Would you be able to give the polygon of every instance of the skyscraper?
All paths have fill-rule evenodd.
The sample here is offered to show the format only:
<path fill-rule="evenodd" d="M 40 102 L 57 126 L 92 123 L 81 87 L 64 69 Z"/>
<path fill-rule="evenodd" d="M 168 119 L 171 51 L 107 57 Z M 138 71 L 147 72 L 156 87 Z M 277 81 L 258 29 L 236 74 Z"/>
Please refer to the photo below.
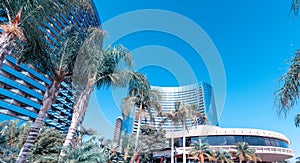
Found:
<path fill-rule="evenodd" d="M 37 69 L 29 65 L 22 64 L 18 64 L 15 58 L 8 56 L 5 61 L 0 70 L 0 120 L 18 119 L 27 121 L 29 120 L 33 120 L 37 117 L 46 87 L 46 86 L 50 84 L 50 80 L 46 76 L 39 73 Z M 79 33 L 82 33 L 91 26 L 100 27 L 100 20 L 93 1 L 91 0 L 90 3 L 92 7 L 87 8 L 84 10 L 80 10 L 76 8 L 65 8 L 64 12 L 58 13 L 54 16 L 50 16 L 41 22 L 41 29 L 47 38 L 48 44 L 50 46 L 56 43 L 60 32 L 69 26 L 74 26 Z M 74 99 L 72 88 L 66 83 L 62 83 L 59 94 L 56 101 L 49 110 L 45 121 L 46 125 L 52 126 L 62 130 L 67 130 L 70 125 L 72 116 Z"/>
<path fill-rule="evenodd" d="M 113 141 L 117 142 L 118 141 L 120 140 L 122 126 L 123 118 L 122 117 L 118 117 L 116 120 L 116 122 L 114 132 Z"/>
<path fill-rule="evenodd" d="M 175 110 L 175 102 L 182 101 L 190 105 L 198 105 L 199 109 L 198 111 L 208 118 L 208 124 L 219 126 L 218 120 L 218 116 L 216 110 L 213 91 L 212 87 L 208 84 L 204 82 L 200 82 L 198 83 L 186 86 L 176 87 L 166 87 L 152 86 L 151 88 L 155 90 L 159 91 L 162 98 L 160 103 L 164 112 L 169 112 L 167 111 Z M 137 112 L 139 108 L 134 108 L 131 113 L 123 122 L 122 130 L 127 134 L 136 132 L 138 123 L 136 116 L 134 116 Z M 153 126 L 159 127 L 159 123 L 163 120 L 164 117 L 159 117 L 154 111 L 153 113 L 155 118 L 154 122 L 150 122 L 149 118 L 141 121 L 141 125 L 148 124 L 155 125 Z M 171 122 L 170 120 L 163 124 L 163 127 L 167 132 L 172 130 Z M 182 124 L 175 124 L 174 129 L 176 131 L 182 131 Z M 194 123 L 191 119 L 186 121 L 187 127 L 193 127 Z"/>

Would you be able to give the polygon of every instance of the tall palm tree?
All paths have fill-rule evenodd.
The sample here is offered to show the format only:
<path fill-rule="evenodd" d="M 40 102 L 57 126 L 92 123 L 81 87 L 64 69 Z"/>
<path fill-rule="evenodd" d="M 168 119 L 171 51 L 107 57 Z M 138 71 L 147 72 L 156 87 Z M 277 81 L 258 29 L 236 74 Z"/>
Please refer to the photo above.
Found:
<path fill-rule="evenodd" d="M 73 82 L 79 86 L 76 88 L 82 89 L 80 93 L 74 108 L 71 125 L 68 132 L 64 145 L 65 148 L 70 144 L 76 131 L 77 126 L 82 120 L 88 107 L 88 103 L 90 95 L 95 85 L 99 88 L 103 86 L 109 87 L 110 86 L 119 87 L 123 87 L 126 85 L 126 81 L 133 72 L 125 70 L 121 70 L 118 66 L 119 63 L 123 62 L 130 68 L 132 64 L 131 56 L 128 50 L 122 46 L 117 46 L 117 48 L 110 48 L 104 52 L 102 50 L 102 45 L 103 33 L 100 29 L 94 28 L 91 33 L 91 35 L 84 43 L 82 47 L 79 51 L 79 55 L 77 57 L 76 66 L 73 72 L 75 72 L 72 78 Z M 63 150 L 61 155 L 64 155 Z"/>
<path fill-rule="evenodd" d="M 164 118 L 160 123 L 161 128 L 163 124 L 169 121 L 171 121 L 172 129 L 171 146 L 171 163 L 174 163 L 174 125 L 179 123 L 183 124 L 183 121 L 181 113 L 179 109 L 179 105 L 178 104 L 180 103 L 175 103 L 175 110 L 172 110 L 168 112 L 163 112 L 162 115 Z"/>
<path fill-rule="evenodd" d="M 201 122 L 200 123 L 202 124 L 207 122 L 207 120 L 206 116 L 201 113 L 200 114 L 200 109 L 199 105 L 189 105 L 183 102 L 176 102 L 175 106 L 177 110 L 178 109 L 180 114 L 179 114 L 182 120 L 183 128 L 183 162 L 186 163 L 186 138 L 185 131 L 189 132 L 188 131 L 188 128 L 186 124 L 186 121 L 189 119 L 193 119 L 194 123 L 195 126 L 197 127 L 198 118 Z"/>
<path fill-rule="evenodd" d="M 88 6 L 87 0 L 55 0 L 57 1 L 49 0 L 2 0 L 0 6 L 0 28 L 2 29 L 2 33 L 0 35 L 0 68 L 6 56 L 11 53 L 12 49 L 15 48 L 15 44 L 22 45 L 26 44 L 31 46 L 30 47 L 26 46 L 26 51 L 32 55 L 38 56 L 42 52 L 45 47 L 44 39 L 47 34 L 41 30 L 42 22 L 46 17 L 51 18 L 57 15 L 57 13 L 64 13 L 66 12 L 65 8 L 77 7 L 79 9 L 83 9 Z M 12 21 L 11 17 L 15 17 Z M 24 50 L 23 48 L 20 49 Z"/>
<path fill-rule="evenodd" d="M 215 159 L 214 157 L 215 155 L 212 149 L 210 149 L 209 144 L 205 143 L 202 143 L 200 139 L 199 140 L 198 142 L 194 142 L 193 144 L 193 148 L 191 149 L 190 154 L 195 158 L 193 159 L 200 161 L 198 162 L 204 163 L 205 157 L 206 157 L 211 161 Z"/>
<path fill-rule="evenodd" d="M 216 161 L 219 160 L 223 163 L 233 163 L 232 157 L 230 153 L 222 149 L 218 149 L 215 153 L 215 159 Z"/>
<path fill-rule="evenodd" d="M 138 124 L 135 141 L 135 150 L 134 150 L 137 154 L 138 150 L 138 141 L 140 132 L 141 122 L 142 116 L 147 113 L 149 114 L 151 122 L 152 121 L 154 121 L 152 113 L 154 108 L 157 114 L 160 115 L 161 111 L 160 100 L 161 97 L 158 91 L 154 90 L 151 90 L 150 85 L 147 79 L 144 75 L 139 73 L 135 73 L 131 78 L 129 82 L 129 97 L 123 99 L 122 104 L 122 110 L 123 120 L 124 118 L 125 120 L 132 110 L 133 109 L 138 108 L 138 112 L 137 114 L 138 120 Z M 132 157 L 131 161 L 132 163 L 135 158 L 136 157 Z"/>
<path fill-rule="evenodd" d="M 236 155 L 239 159 L 239 162 L 242 163 L 242 161 L 252 161 L 256 162 L 261 160 L 260 159 L 258 155 L 256 154 L 255 149 L 251 148 L 250 147 L 248 143 L 246 142 L 238 142 L 236 145 L 236 151 L 237 149 Z"/>
<path fill-rule="evenodd" d="M 26 161 L 26 159 L 30 153 L 40 131 L 40 130 L 44 123 L 44 119 L 47 114 L 48 110 L 56 100 L 58 95 L 60 86 L 62 82 L 66 80 L 70 77 L 72 68 L 73 67 L 74 59 L 77 55 L 78 49 L 81 45 L 81 39 L 77 33 L 71 30 L 69 31 L 63 31 L 61 35 L 61 42 L 62 42 L 61 46 L 57 47 L 53 49 L 49 53 L 50 55 L 46 55 L 42 58 L 37 58 L 37 63 L 41 64 L 44 69 L 50 73 L 51 84 L 47 86 L 44 96 L 42 100 L 42 104 L 39 112 L 29 132 L 27 139 L 20 152 L 19 157 L 17 162 L 21 162 L 22 163 Z M 55 57 L 50 57 L 55 54 Z"/>

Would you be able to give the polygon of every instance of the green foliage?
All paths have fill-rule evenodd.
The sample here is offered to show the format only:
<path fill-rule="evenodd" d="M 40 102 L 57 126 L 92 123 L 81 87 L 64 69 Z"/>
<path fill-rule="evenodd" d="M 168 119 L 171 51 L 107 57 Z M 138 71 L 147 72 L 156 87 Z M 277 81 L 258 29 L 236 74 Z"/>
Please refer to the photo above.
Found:
<path fill-rule="evenodd" d="M 57 156 L 55 157 L 57 158 L 64 140 L 65 134 L 62 132 L 52 128 L 43 128 L 40 133 L 38 137 L 38 139 L 33 149 L 32 156 L 33 157 L 29 160 L 36 161 L 34 160 L 39 160 L 39 158 L 50 154 Z"/>
<path fill-rule="evenodd" d="M 200 107 L 197 105 L 189 105 L 183 102 L 175 102 L 175 110 L 172 110 L 168 112 L 165 112 L 162 114 L 164 118 L 163 119 L 160 123 L 161 126 L 168 121 L 172 121 L 172 123 L 177 124 L 181 123 L 180 124 L 184 125 L 185 129 L 188 130 L 188 126 L 186 126 L 186 123 L 185 123 L 187 119 L 193 119 L 195 126 L 198 124 L 205 124 L 207 123 L 207 119 L 205 115 L 203 115 L 200 111 Z"/>
<path fill-rule="evenodd" d="M 239 159 L 241 161 L 261 161 L 259 157 L 256 153 L 255 149 L 249 147 L 249 144 L 246 142 L 238 142 L 236 145 L 236 151 L 237 149 L 236 155 Z"/>
<path fill-rule="evenodd" d="M 156 130 L 156 128 L 149 125 L 145 125 L 141 126 L 140 142 L 138 151 L 139 151 L 140 162 L 144 163 L 151 162 L 152 155 L 152 151 L 151 150 L 155 149 L 159 149 L 167 147 L 168 145 L 166 144 L 165 131 L 161 129 L 160 130 Z"/>
<path fill-rule="evenodd" d="M 122 104 L 122 111 L 123 119 L 126 119 L 127 117 L 134 108 L 134 106 L 142 110 L 139 110 L 140 114 L 148 113 L 150 117 L 150 120 L 153 121 L 153 114 L 152 116 L 153 108 L 158 115 L 161 115 L 162 108 L 160 104 L 160 101 L 161 97 L 158 91 L 156 90 L 151 90 L 150 85 L 148 80 L 143 74 L 139 73 L 134 73 L 129 81 L 129 97 L 123 99 Z"/>
<path fill-rule="evenodd" d="M 285 115 L 289 112 L 288 111 L 292 109 L 294 105 L 298 102 L 299 98 L 299 93 L 300 81 L 299 83 L 300 77 L 299 73 L 300 71 L 300 50 L 299 50 L 295 52 L 295 56 L 291 60 L 289 68 L 286 73 L 284 73 L 281 77 L 279 81 L 279 86 L 276 91 L 275 93 L 276 97 L 275 104 L 278 108 L 278 113 L 280 114 L 284 113 Z"/>
<path fill-rule="evenodd" d="M 219 160 L 223 163 L 223 162 L 228 163 L 233 163 L 232 157 L 231 154 L 226 151 L 222 149 L 218 149 L 220 150 L 215 151 L 215 159 L 218 160 Z"/>
<path fill-rule="evenodd" d="M 131 158 L 135 155 L 137 155 L 137 160 L 138 158 L 140 162 L 146 163 L 147 162 L 151 162 L 152 154 L 152 150 L 155 149 L 159 149 L 164 148 L 168 146 L 166 142 L 165 134 L 165 130 L 157 130 L 156 128 L 149 125 L 145 125 L 141 126 L 141 132 L 139 138 L 137 152 L 134 152 L 135 146 L 134 141 L 135 137 L 135 133 L 129 136 L 121 136 L 122 148 L 122 153 L 124 153 L 124 158 L 125 162 L 130 162 Z"/>
<path fill-rule="evenodd" d="M 54 74 L 53 70 L 56 63 L 59 64 L 63 61 L 68 61 L 64 59 L 65 57 L 58 56 L 59 62 L 54 62 L 53 49 L 56 47 L 62 47 L 66 44 L 65 39 L 61 36 L 55 37 L 55 41 L 52 42 L 50 38 L 52 34 L 48 28 L 44 24 L 47 19 L 55 20 L 60 17 L 60 13 L 66 15 L 70 13 L 70 10 L 76 11 L 80 10 L 84 11 L 88 10 L 92 10 L 92 6 L 89 0 L 22 0 L 4 0 L 0 5 L 0 17 L 5 18 L 0 20 L 0 24 L 3 23 L 7 23 L 12 16 L 14 17 L 22 6 L 23 7 L 20 25 L 25 36 L 26 40 L 24 41 L 18 41 L 18 46 L 15 47 L 14 52 L 19 59 L 20 62 L 22 62 L 34 65 L 37 68 L 43 73 L 49 75 Z M 82 28 L 80 29 L 75 29 L 78 33 L 82 33 L 80 38 L 83 39 L 87 29 Z"/>
<path fill-rule="evenodd" d="M 0 140 L 0 157 L 2 161 L 7 162 L 15 162 L 18 156 L 20 149 L 25 142 L 29 129 L 31 125 L 31 122 L 23 123 L 22 125 L 18 125 L 20 121 L 15 121 L 7 121 L 1 122 L 0 127 L 1 131 Z M 57 158 L 60 151 L 65 134 L 58 130 L 51 128 L 45 127 L 41 129 L 41 133 L 38 137 L 37 143 L 35 145 L 33 149 L 31 157 L 28 159 L 32 162 L 43 162 L 51 155 L 51 159 Z M 49 159 L 46 160 L 49 162 Z"/>
<path fill-rule="evenodd" d="M 0 17 L 5 18 L 0 20 L 0 24 L 2 23 L 6 23 L 10 22 L 11 17 L 15 17 L 18 11 L 22 8 L 22 13 L 21 17 L 20 24 L 22 31 L 26 38 L 25 42 L 19 41 L 18 42 L 20 46 L 16 51 L 21 51 L 27 54 L 26 56 L 31 58 L 39 58 L 42 54 L 46 53 L 49 47 L 46 43 L 46 38 L 50 34 L 41 30 L 42 23 L 46 17 L 53 18 L 58 13 L 63 12 L 67 12 L 62 8 L 66 6 L 70 7 L 68 4 L 61 0 L 56 1 L 48 0 L 3 0 L 0 6 Z M 24 57 L 23 57 L 24 61 L 29 61 Z"/>
<path fill-rule="evenodd" d="M 66 153 L 66 156 L 62 158 L 62 161 L 66 163 L 75 163 L 80 162 L 84 163 L 84 162 L 88 163 L 93 162 L 97 162 L 101 156 L 100 153 L 99 148 L 96 144 L 90 143 L 78 143 L 76 146 L 74 145 L 69 146 L 67 149 L 64 149 Z"/>
<path fill-rule="evenodd" d="M 165 136 L 165 131 L 161 129 L 157 130 L 156 128 L 149 125 L 144 125 L 142 126 L 141 127 L 141 133 L 140 138 L 146 147 L 146 151 L 142 151 L 141 153 L 145 152 L 146 153 L 150 152 L 151 149 L 159 149 L 164 148 L 168 146 L 166 143 L 167 140 Z"/>
<path fill-rule="evenodd" d="M 85 89 L 87 85 L 87 81 L 90 79 L 94 79 L 98 88 L 103 87 L 118 86 L 122 87 L 126 85 L 128 77 L 124 78 L 124 76 L 127 74 L 120 71 L 128 68 L 131 69 L 133 64 L 130 52 L 128 49 L 121 45 L 118 45 L 114 47 L 110 47 L 104 51 L 102 48 L 102 44 L 104 35 L 103 31 L 99 28 L 90 28 L 87 33 L 87 38 L 79 50 L 76 59 L 75 68 L 74 66 L 72 79 L 77 88 L 81 90 Z"/>
<path fill-rule="evenodd" d="M 209 160 L 214 160 L 215 154 L 213 150 L 208 146 L 210 145 L 206 143 L 202 143 L 200 139 L 199 140 L 198 142 L 194 142 L 193 144 L 193 148 L 191 149 L 190 154 L 196 159 L 194 160 L 199 160 L 203 163 L 206 156 Z"/>

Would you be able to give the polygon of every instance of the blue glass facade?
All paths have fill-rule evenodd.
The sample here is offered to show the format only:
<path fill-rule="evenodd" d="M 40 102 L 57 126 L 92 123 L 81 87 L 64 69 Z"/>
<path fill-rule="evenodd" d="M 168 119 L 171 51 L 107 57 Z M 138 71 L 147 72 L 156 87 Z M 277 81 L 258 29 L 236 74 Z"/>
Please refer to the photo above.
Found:
<path fill-rule="evenodd" d="M 50 80 L 45 76 L 39 73 L 37 69 L 29 65 L 22 64 L 18 64 L 16 59 L 10 56 L 8 56 L 5 61 L 0 70 L 0 120 L 20 119 L 26 121 L 30 120 L 32 121 L 36 118 L 40 108 L 44 93 L 46 89 L 46 86 L 50 84 Z M 78 32 L 82 33 L 86 29 L 92 26 L 100 26 L 100 20 L 93 1 L 91 1 L 91 7 L 89 7 L 84 10 L 79 10 L 76 8 L 65 8 L 64 12 L 55 14 L 44 19 L 41 23 L 40 31 L 43 31 L 50 47 L 57 45 L 57 38 L 62 30 L 68 26 L 74 26 Z M 62 83 L 59 94 L 56 101 L 49 110 L 48 114 L 45 120 L 46 125 L 55 127 L 61 130 L 67 130 L 70 125 L 72 116 L 74 97 L 70 84 Z"/>

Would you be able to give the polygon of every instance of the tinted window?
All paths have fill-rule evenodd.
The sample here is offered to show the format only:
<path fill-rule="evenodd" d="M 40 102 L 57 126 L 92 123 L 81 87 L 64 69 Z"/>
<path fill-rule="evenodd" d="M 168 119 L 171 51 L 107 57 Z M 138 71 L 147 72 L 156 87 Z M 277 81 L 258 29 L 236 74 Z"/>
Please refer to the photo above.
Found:
<path fill-rule="evenodd" d="M 186 146 L 194 146 L 192 145 L 194 142 L 198 142 L 199 140 L 200 139 L 202 143 L 207 143 L 212 146 L 223 145 L 234 145 L 238 143 L 239 142 L 246 142 L 250 145 L 257 146 L 273 146 L 277 147 L 288 148 L 288 146 L 286 142 L 277 139 L 271 138 L 265 138 L 257 136 L 207 136 L 205 137 L 187 137 L 186 140 Z M 183 147 L 182 138 L 177 138 L 175 139 L 174 140 L 174 145 L 178 147 Z"/>
<path fill-rule="evenodd" d="M 227 141 L 226 145 L 232 145 L 236 144 L 235 139 L 235 137 L 233 136 L 226 136 L 226 141 Z"/>
<path fill-rule="evenodd" d="M 244 142 L 243 136 L 233 136 L 235 137 L 235 141 L 236 143 L 240 142 Z"/>

